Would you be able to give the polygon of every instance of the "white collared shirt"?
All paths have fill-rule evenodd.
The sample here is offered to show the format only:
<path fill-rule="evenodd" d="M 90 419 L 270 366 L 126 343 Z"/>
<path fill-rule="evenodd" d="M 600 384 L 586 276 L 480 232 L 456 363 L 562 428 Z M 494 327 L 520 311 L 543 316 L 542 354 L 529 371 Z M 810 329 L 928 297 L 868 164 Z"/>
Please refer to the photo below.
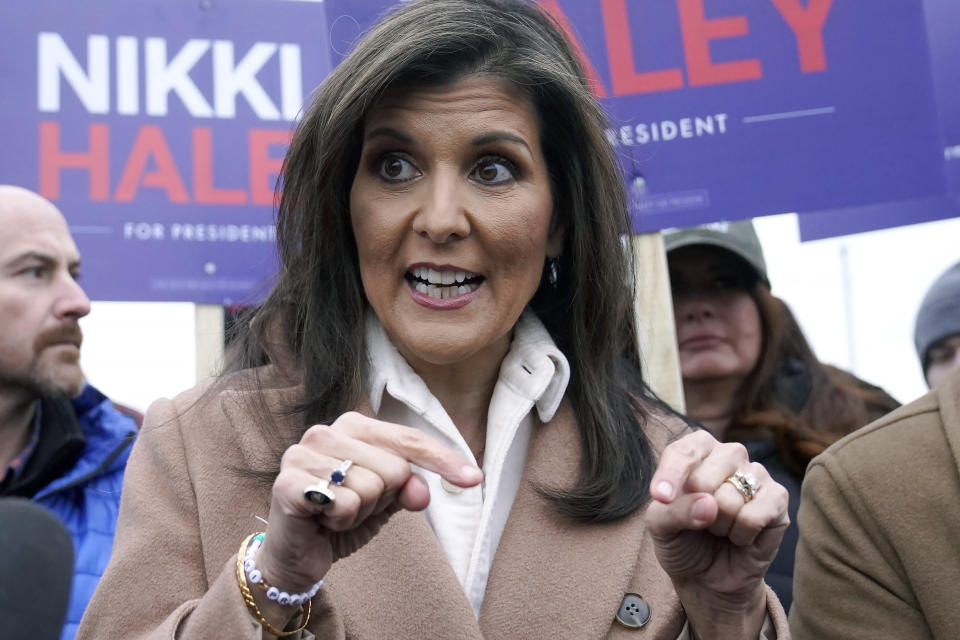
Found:
<path fill-rule="evenodd" d="M 462 489 L 443 482 L 438 474 L 415 467 L 429 485 L 431 499 L 425 513 L 477 616 L 480 611 L 493 558 L 520 483 L 534 422 L 532 412 L 535 406 L 540 422 L 549 422 L 558 409 L 569 381 L 569 363 L 535 314 L 527 310 L 516 323 L 510 348 L 502 364 L 489 406 L 483 464 L 484 480 L 480 486 Z M 416 373 L 394 347 L 377 317 L 370 312 L 367 317 L 365 330 L 370 369 L 367 387 L 371 406 L 379 419 L 416 428 L 443 442 L 469 459 L 474 459 L 471 450 L 445 410 Z"/>

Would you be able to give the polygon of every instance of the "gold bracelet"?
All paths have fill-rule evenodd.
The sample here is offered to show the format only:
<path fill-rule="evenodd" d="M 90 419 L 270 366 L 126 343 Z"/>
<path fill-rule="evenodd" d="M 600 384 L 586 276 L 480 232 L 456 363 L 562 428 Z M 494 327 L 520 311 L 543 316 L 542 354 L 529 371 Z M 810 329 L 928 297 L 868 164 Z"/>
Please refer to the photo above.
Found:
<path fill-rule="evenodd" d="M 267 632 L 277 637 L 286 637 L 294 635 L 304 630 L 309 622 L 311 611 L 311 600 L 304 602 L 300 626 L 292 631 L 285 631 L 279 630 L 272 626 L 264 617 L 257 606 L 254 598 L 248 587 L 244 567 L 244 556 L 249 543 L 258 534 L 254 533 L 249 535 L 243 542 L 240 547 L 237 560 L 237 578 L 239 587 L 249 611 Z"/>

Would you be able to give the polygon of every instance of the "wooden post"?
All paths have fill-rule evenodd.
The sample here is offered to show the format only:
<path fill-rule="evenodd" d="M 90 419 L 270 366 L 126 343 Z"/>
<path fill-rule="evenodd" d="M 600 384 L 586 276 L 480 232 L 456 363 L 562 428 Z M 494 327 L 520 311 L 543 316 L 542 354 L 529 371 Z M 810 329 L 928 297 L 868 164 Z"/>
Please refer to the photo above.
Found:
<path fill-rule="evenodd" d="M 677 411 L 683 413 L 685 407 L 677 347 L 677 341 L 667 263 L 663 240 L 660 232 L 632 235 L 631 242 L 635 265 L 636 296 L 634 303 L 645 379 L 656 394 Z"/>
<path fill-rule="evenodd" d="M 218 374 L 223 363 L 224 343 L 224 308 L 219 305 L 207 305 L 197 304 L 195 308 L 196 380 L 198 384 Z"/>

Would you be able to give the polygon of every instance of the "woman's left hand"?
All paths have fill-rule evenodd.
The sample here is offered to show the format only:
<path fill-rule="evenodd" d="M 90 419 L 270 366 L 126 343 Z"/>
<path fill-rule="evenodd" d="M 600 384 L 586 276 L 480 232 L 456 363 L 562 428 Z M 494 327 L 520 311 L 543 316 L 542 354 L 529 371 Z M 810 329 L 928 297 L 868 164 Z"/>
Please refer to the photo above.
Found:
<path fill-rule="evenodd" d="M 699 638 L 757 638 L 766 614 L 765 573 L 776 554 L 783 535 L 789 523 L 787 490 L 773 480 L 762 465 L 750 462 L 745 447 L 738 443 L 720 443 L 706 431 L 698 431 L 682 438 L 664 449 L 651 483 L 652 500 L 646 512 L 647 525 L 652 535 L 660 564 L 672 580 L 692 628 Z M 738 471 L 755 475 L 757 490 L 750 501 L 729 479 Z"/>

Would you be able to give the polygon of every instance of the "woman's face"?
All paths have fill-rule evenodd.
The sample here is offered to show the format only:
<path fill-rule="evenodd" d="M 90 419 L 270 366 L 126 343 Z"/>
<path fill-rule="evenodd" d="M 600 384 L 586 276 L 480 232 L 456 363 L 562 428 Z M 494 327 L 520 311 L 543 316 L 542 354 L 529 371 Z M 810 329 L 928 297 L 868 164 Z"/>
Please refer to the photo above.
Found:
<path fill-rule="evenodd" d="M 496 366 L 509 348 L 512 327 L 538 287 L 545 259 L 559 254 L 563 234 L 552 227 L 553 206 L 547 168 L 540 143 L 540 133 L 533 105 L 506 81 L 490 76 L 471 76 L 447 87 L 389 91 L 365 116 L 361 159 L 350 192 L 350 213 L 359 255 L 359 266 L 366 296 L 396 347 L 415 369 L 420 364 L 444 365 L 487 358 Z"/>
<path fill-rule="evenodd" d="M 668 257 L 682 377 L 686 381 L 702 381 L 725 378 L 742 381 L 754 367 L 759 357 L 762 343 L 762 327 L 757 305 L 747 291 L 748 279 L 745 268 L 731 253 L 715 247 L 695 245 L 672 251 Z"/>

